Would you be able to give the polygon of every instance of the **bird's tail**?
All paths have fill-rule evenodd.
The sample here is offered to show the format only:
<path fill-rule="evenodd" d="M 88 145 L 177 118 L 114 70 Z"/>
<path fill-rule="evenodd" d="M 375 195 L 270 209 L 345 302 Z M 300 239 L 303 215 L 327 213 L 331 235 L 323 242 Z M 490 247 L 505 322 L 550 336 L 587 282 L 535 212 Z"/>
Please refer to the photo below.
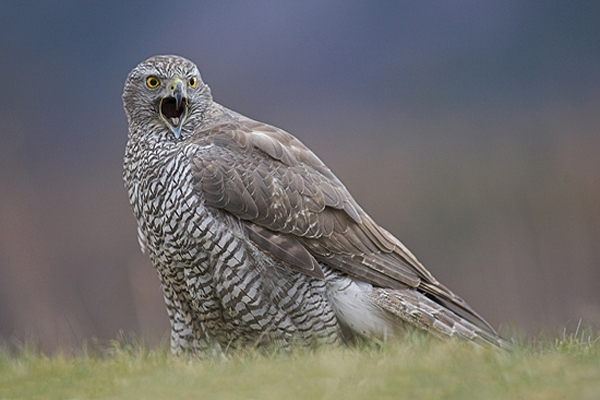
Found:
<path fill-rule="evenodd" d="M 439 302 L 437 302 L 415 289 L 410 288 L 404 289 L 396 289 L 374 288 L 369 297 L 380 307 L 397 318 L 410 324 L 430 332 L 439 337 L 458 337 L 478 343 L 491 345 L 503 348 L 509 348 L 510 344 L 503 339 L 492 329 L 485 326 L 479 326 Z"/>

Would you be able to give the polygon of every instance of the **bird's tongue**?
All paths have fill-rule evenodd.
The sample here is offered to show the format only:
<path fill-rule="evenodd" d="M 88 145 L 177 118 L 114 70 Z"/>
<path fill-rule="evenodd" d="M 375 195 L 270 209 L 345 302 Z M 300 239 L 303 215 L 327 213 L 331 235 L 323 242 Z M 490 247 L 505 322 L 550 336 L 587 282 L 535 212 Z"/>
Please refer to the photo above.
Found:
<path fill-rule="evenodd" d="M 185 109 L 185 101 L 182 101 L 178 108 L 176 104 L 176 99 L 172 97 L 168 97 L 163 100 L 161 106 L 161 112 L 168 123 L 174 127 L 180 126 Z"/>

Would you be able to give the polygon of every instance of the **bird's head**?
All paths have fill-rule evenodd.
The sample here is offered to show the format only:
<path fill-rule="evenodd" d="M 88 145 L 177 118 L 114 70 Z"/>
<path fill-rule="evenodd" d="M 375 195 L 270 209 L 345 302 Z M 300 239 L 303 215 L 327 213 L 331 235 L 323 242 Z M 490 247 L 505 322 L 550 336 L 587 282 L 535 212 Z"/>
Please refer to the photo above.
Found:
<path fill-rule="evenodd" d="M 124 89 L 123 98 L 124 107 L 128 117 L 130 126 L 135 125 L 150 128 L 168 128 L 176 140 L 185 137 L 185 133 L 191 133 L 201 120 L 203 112 L 212 100 L 209 87 L 202 80 L 196 65 L 183 57 L 167 55 L 169 56 L 155 56 L 137 65 L 130 73 L 127 78 Z"/>

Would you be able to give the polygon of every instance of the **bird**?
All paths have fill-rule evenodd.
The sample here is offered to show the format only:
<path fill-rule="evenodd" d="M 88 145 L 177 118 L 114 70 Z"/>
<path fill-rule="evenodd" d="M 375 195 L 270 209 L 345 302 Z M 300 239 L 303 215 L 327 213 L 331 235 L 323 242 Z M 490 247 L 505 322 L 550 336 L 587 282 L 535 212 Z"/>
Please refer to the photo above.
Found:
<path fill-rule="evenodd" d="M 472 342 L 500 347 L 505 343 L 492 326 L 464 301 L 436 279 L 398 239 L 378 224 L 361 208 L 343 184 L 317 156 L 297 138 L 282 129 L 251 119 L 216 102 L 195 63 L 177 55 L 158 55 L 141 62 L 127 76 L 122 97 L 128 124 L 128 138 L 124 155 L 123 178 L 137 226 L 138 241 L 158 273 L 170 323 L 170 345 L 172 354 L 219 355 L 238 348 L 283 349 L 307 346 L 356 343 L 365 340 L 384 341 L 415 328 L 442 338 L 460 337 Z"/>

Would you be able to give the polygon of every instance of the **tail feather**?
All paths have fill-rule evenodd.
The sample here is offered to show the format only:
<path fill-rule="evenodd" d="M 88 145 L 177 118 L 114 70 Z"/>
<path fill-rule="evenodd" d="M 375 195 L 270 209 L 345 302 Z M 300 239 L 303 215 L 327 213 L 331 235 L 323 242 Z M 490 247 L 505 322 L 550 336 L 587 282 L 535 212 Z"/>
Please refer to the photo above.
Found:
<path fill-rule="evenodd" d="M 394 316 L 431 333 L 439 337 L 460 337 L 475 342 L 488 344 L 507 349 L 510 345 L 504 340 L 484 321 L 486 326 L 480 327 L 465 318 L 414 289 L 408 288 L 403 290 L 379 288 L 374 288 L 369 296 L 377 305 Z"/>

